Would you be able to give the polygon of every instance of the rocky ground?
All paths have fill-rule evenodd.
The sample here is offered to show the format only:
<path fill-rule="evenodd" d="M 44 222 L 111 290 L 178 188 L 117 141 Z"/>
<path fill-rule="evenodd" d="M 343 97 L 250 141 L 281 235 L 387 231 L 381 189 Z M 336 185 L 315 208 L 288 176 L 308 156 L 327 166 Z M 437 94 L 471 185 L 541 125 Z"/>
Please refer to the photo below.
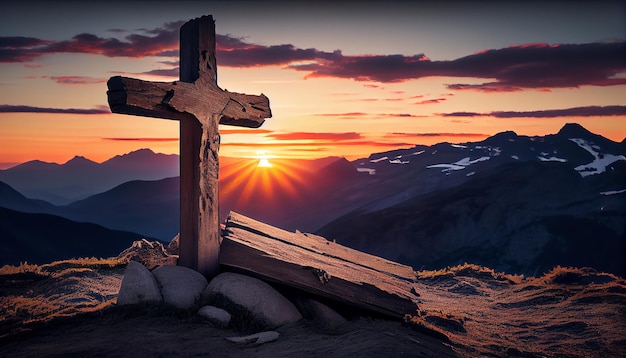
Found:
<path fill-rule="evenodd" d="M 452 356 L 597 357 L 626 356 L 626 279 L 589 270 L 558 268 L 537 279 L 500 274 L 478 266 L 466 265 L 439 271 L 418 272 L 416 291 L 420 293 L 419 312 L 402 322 L 369 317 L 366 313 L 351 315 L 343 327 L 329 331 L 307 319 L 275 329 L 280 333 L 278 340 L 260 345 L 232 343 L 225 338 L 242 335 L 238 330 L 216 328 L 193 314 L 153 305 L 120 307 L 115 304 L 126 263 L 122 260 L 81 259 L 38 266 L 4 267 L 0 272 L 0 356 L 22 357 L 85 356 L 226 356 L 291 356 L 314 357 L 331 355 L 369 357 L 392 356 L 441 357 Z M 424 323 L 434 330 L 423 330 Z"/>

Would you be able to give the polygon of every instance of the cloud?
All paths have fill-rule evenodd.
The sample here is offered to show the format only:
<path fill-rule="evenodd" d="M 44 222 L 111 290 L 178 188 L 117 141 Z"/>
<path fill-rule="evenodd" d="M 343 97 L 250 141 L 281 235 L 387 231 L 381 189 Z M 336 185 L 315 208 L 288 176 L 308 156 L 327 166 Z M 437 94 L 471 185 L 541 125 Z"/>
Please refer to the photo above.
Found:
<path fill-rule="evenodd" d="M 360 117 L 369 115 L 369 114 L 362 112 L 346 112 L 344 113 L 327 113 L 315 114 L 316 116 L 335 117 Z"/>
<path fill-rule="evenodd" d="M 273 133 L 273 131 L 265 129 L 247 129 L 249 130 L 243 129 L 220 129 L 219 133 L 223 135 L 226 134 L 264 134 Z"/>
<path fill-rule="evenodd" d="M 423 55 L 406 56 L 398 55 L 344 56 L 339 52 L 335 58 L 303 65 L 293 64 L 287 67 L 295 70 L 309 72 L 306 78 L 325 77 L 346 78 L 362 81 L 387 82 L 399 82 L 433 76 L 496 79 L 482 84 L 471 84 L 455 83 L 447 85 L 450 90 L 474 90 L 488 92 L 509 92 L 530 89 L 563 88 L 574 88 L 586 85 L 601 86 L 626 85 L 626 79 L 615 76 L 626 71 L 626 63 L 623 54 L 626 50 L 626 42 L 606 43 L 568 44 L 558 45 L 534 44 L 513 46 L 506 48 L 489 50 L 449 61 L 430 61 Z"/>
<path fill-rule="evenodd" d="M 0 105 L 0 113 L 53 113 L 76 114 L 110 114 L 111 112 L 108 107 L 104 106 L 98 106 L 92 109 L 61 108 L 53 108 L 39 107 L 23 105 Z"/>
<path fill-rule="evenodd" d="M 436 104 L 446 100 L 446 98 L 438 98 L 434 99 L 424 100 L 416 102 L 414 103 L 420 105 L 427 104 Z"/>
<path fill-rule="evenodd" d="M 276 140 L 325 140 L 342 141 L 360 139 L 362 138 L 361 134 L 355 132 L 335 133 L 306 132 L 305 132 L 289 132 L 285 133 L 276 133 L 266 136 Z"/>
<path fill-rule="evenodd" d="M 50 79 L 54 81 L 59 84 L 90 84 L 105 83 L 108 79 L 90 77 L 86 76 L 41 76 L 41 78 Z"/>
<path fill-rule="evenodd" d="M 484 117 L 507 118 L 544 118 L 567 117 L 581 117 L 604 116 L 621 116 L 626 115 L 626 106 L 614 105 L 612 106 L 591 106 L 562 109 L 543 110 L 531 111 L 495 111 L 486 113 L 468 112 L 462 112 L 440 113 L 439 115 L 443 117 Z"/>
<path fill-rule="evenodd" d="M 472 78 L 485 79 L 485 83 L 469 84 L 460 82 L 447 84 L 447 88 L 456 91 L 471 90 L 485 92 L 511 92 L 531 89 L 538 90 L 548 90 L 552 88 L 576 88 L 582 86 L 603 86 L 626 85 L 626 78 L 618 75 L 626 73 L 626 40 L 580 44 L 555 44 L 537 43 L 514 45 L 504 48 L 483 50 L 454 60 L 432 61 L 424 53 L 409 56 L 397 54 L 386 55 L 345 55 L 339 50 L 329 52 L 311 48 L 303 49 L 290 44 L 271 45 L 267 46 L 250 43 L 243 38 L 217 34 L 216 55 L 219 66 L 238 67 L 282 66 L 287 69 L 305 72 L 305 78 L 329 77 L 381 83 L 401 82 L 428 77 Z M 178 56 L 178 33 L 183 21 L 166 23 L 162 26 L 125 35 L 122 39 L 100 37 L 93 34 L 83 33 L 62 41 L 52 41 L 28 37 L 0 37 L 0 62 L 30 62 L 46 54 L 59 53 L 89 53 L 112 57 Z M 178 67 L 148 72 L 155 75 L 177 76 Z M 363 86 L 375 88 L 381 85 L 370 83 Z"/>
<path fill-rule="evenodd" d="M 385 142 L 366 140 L 360 140 L 356 141 L 325 141 L 305 142 L 283 143 L 279 142 L 261 143 L 247 142 L 227 143 L 223 143 L 223 145 L 228 146 L 251 147 L 312 147 L 310 146 L 320 147 L 329 146 L 327 147 L 348 146 L 363 146 L 386 147 L 394 147 L 413 146 L 415 143 L 399 142 Z"/>
<path fill-rule="evenodd" d="M 172 142 L 179 141 L 179 138 L 143 138 L 121 137 L 111 137 L 109 138 L 101 138 L 102 140 L 111 141 L 130 141 L 149 142 Z"/>
<path fill-rule="evenodd" d="M 136 57 L 171 55 L 173 50 L 178 54 L 179 29 L 183 21 L 166 23 L 161 27 L 144 31 L 149 35 L 137 34 L 129 34 L 122 40 L 115 38 L 105 38 L 87 33 L 78 34 L 68 40 L 58 41 L 52 41 L 27 37 L 0 37 L 0 63 L 19 62 L 30 62 L 46 54 L 63 53 L 82 53 L 97 54 L 112 57 Z"/>
<path fill-rule="evenodd" d="M 488 134 L 478 133 L 451 133 L 447 132 L 439 133 L 413 133 L 397 132 L 392 133 L 388 133 L 383 137 L 388 138 L 396 138 L 400 137 L 400 138 L 423 137 L 488 137 Z"/>

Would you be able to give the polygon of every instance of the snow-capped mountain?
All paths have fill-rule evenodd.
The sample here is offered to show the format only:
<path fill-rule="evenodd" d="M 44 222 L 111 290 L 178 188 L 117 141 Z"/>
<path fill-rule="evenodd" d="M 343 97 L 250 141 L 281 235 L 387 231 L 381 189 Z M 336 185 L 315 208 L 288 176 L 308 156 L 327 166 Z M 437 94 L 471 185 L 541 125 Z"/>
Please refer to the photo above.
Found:
<path fill-rule="evenodd" d="M 346 245 L 420 268 L 434 268 L 466 262 L 482 264 L 502 271 L 532 274 L 541 273 L 557 265 L 588 266 L 622 275 L 626 274 L 626 153 L 625 146 L 589 132 L 579 125 L 569 123 L 556 134 L 539 137 L 519 136 L 512 132 L 500 133 L 481 142 L 456 144 L 445 143 L 377 154 L 352 163 L 371 178 L 380 177 L 366 190 L 370 196 L 387 191 L 393 195 L 380 195 L 370 202 L 320 229 L 317 233 Z"/>
<path fill-rule="evenodd" d="M 624 142 L 617 143 L 590 132 L 578 124 L 567 124 L 557 134 L 542 136 L 521 136 L 511 131 L 499 133 L 482 141 L 456 144 L 442 143 L 430 146 L 416 146 L 412 148 L 373 154 L 366 158 L 352 162 L 360 173 L 371 175 L 378 184 L 381 195 L 380 200 L 373 202 L 367 210 L 384 208 L 398 203 L 409 198 L 436 190 L 450 188 L 464 183 L 477 173 L 486 172 L 506 163 L 551 162 L 562 165 L 584 177 L 600 174 L 612 167 L 615 163 L 626 162 L 626 146 Z M 384 186 L 389 186 L 395 188 L 390 193 Z M 626 183 L 623 188 L 614 188 L 618 190 L 626 188 Z"/>

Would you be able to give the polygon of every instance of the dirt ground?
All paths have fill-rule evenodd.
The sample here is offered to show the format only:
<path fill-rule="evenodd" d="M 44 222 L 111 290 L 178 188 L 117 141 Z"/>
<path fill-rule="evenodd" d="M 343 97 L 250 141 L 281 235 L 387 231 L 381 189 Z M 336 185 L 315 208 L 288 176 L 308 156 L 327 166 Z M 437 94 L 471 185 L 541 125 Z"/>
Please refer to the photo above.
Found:
<path fill-rule="evenodd" d="M 401 357 L 452 357 L 457 356 L 449 345 L 438 339 L 421 334 L 396 322 L 382 320 L 362 319 L 348 322 L 340 334 L 322 333 L 306 321 L 278 328 L 280 336 L 276 341 L 258 345 L 243 345 L 226 341 L 226 337 L 242 336 L 238 332 L 228 329 L 219 329 L 198 319 L 144 314 L 133 317 L 126 312 L 109 312 L 102 315 L 92 314 L 62 320 L 14 337 L 12 342 L 4 342 L 0 347 L 0 356 L 13 357 L 192 357 Z"/>
<path fill-rule="evenodd" d="M 489 269 L 472 265 L 463 265 L 443 270 L 419 272 L 415 288 L 420 296 L 414 322 L 425 322 L 440 333 L 421 329 L 420 325 L 372 318 L 365 315 L 354 316 L 340 329 L 330 332 L 306 320 L 276 329 L 281 335 L 276 341 L 260 345 L 241 345 L 230 342 L 225 338 L 243 335 L 233 330 L 216 328 L 192 314 L 176 312 L 159 307 L 116 307 L 115 302 L 124 268 L 116 264 L 85 262 L 63 262 L 39 267 L 21 268 L 12 272 L 0 272 L 0 357 L 204 357 L 351 357 L 486 357 L 626 357 L 626 279 L 588 269 L 557 268 L 541 277 L 526 278 L 493 272 Z"/>

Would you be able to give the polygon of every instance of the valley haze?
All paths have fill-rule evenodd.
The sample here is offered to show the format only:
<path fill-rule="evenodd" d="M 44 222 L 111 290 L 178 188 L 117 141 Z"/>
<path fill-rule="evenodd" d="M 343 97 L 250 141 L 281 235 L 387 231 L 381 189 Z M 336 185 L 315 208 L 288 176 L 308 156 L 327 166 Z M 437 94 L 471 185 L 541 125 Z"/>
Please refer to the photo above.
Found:
<path fill-rule="evenodd" d="M 345 245 L 422 269 L 435 269 L 469 262 L 487 266 L 500 271 L 537 276 L 556 266 L 590 267 L 624 276 L 626 152 L 625 142 L 614 142 L 572 123 L 564 126 L 558 133 L 544 136 L 521 136 L 511 131 L 503 132 L 477 142 L 441 143 L 430 146 L 421 145 L 371 155 L 351 162 L 339 156 L 312 160 L 269 158 L 270 165 L 258 166 L 260 159 L 221 158 L 220 177 L 220 218 L 224 221 L 231 210 L 281 228 L 316 233 Z M 13 211 L 13 216 L 37 213 L 52 215 L 74 222 L 89 222 L 110 230 L 124 231 L 168 243 L 178 232 L 179 204 L 178 157 L 142 149 L 97 163 L 78 156 L 64 164 L 33 161 L 0 171 L 0 206 Z M 42 255 L 23 251 L 18 254 L 4 255 L 3 263 L 18 264 L 23 261 L 42 263 L 70 257 L 58 255 L 35 260 Z M 3 220 L 3 229 L 10 234 L 2 241 L 15 252 L 20 231 L 14 227 L 20 220 Z M 70 197 L 80 197 L 86 193 L 93 195 L 68 203 Z M 50 203 L 44 198 L 64 198 L 62 202 Z M 54 240 L 62 248 L 63 234 Z M 53 229 L 49 235 L 57 237 Z"/>

